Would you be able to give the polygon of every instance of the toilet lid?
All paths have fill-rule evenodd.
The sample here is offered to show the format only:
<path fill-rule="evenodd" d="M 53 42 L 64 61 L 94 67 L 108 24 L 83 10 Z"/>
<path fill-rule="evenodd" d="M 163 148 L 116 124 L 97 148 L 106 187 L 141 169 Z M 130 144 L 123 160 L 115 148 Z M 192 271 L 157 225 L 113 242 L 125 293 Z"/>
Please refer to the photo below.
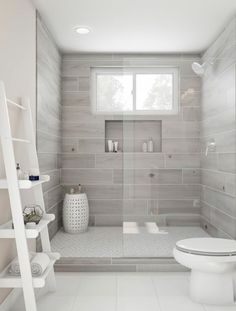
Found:
<path fill-rule="evenodd" d="M 212 256 L 229 256 L 236 255 L 236 241 L 234 240 L 227 239 L 213 238 L 191 238 L 189 239 L 181 240 L 176 243 L 176 248 L 181 251 L 193 254 Z"/>

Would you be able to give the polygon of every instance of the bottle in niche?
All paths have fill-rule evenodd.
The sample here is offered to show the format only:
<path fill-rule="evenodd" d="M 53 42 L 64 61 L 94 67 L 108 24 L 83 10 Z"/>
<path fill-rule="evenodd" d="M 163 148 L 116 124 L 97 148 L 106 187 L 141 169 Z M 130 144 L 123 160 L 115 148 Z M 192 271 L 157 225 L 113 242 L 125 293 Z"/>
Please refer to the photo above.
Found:
<path fill-rule="evenodd" d="M 142 152 L 146 153 L 148 150 L 148 146 L 146 142 L 143 142 L 142 147 Z"/>
<path fill-rule="evenodd" d="M 117 153 L 118 151 L 118 142 L 116 140 L 114 143 L 114 152 Z"/>
<path fill-rule="evenodd" d="M 151 137 L 148 141 L 148 152 L 153 152 L 154 147 L 152 138 Z"/>
<path fill-rule="evenodd" d="M 82 187 L 80 183 L 78 186 L 78 193 L 82 193 Z"/>
<path fill-rule="evenodd" d="M 17 163 L 16 167 L 17 175 L 18 180 L 19 179 L 23 179 L 23 175 L 21 170 L 20 165 L 21 164 Z"/>
<path fill-rule="evenodd" d="M 108 142 L 108 152 L 113 152 L 114 147 L 113 142 L 112 140 L 108 140 L 107 144 Z"/>

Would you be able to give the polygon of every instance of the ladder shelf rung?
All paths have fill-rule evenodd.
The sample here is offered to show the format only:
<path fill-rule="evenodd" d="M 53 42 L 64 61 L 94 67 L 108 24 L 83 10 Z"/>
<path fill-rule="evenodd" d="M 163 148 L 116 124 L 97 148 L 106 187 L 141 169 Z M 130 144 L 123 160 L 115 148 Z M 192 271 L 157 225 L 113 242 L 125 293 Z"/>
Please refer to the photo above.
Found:
<path fill-rule="evenodd" d="M 39 180 L 35 181 L 25 180 L 18 180 L 18 184 L 20 189 L 30 189 L 34 187 L 42 184 L 49 181 L 50 180 L 50 176 L 48 175 L 41 175 Z M 6 179 L 0 179 L 0 189 L 7 189 L 8 187 L 8 183 Z"/>
<path fill-rule="evenodd" d="M 19 138 L 12 137 L 12 139 L 11 137 L 12 141 L 26 143 L 28 143 L 29 145 L 30 141 L 30 140 Z"/>
<path fill-rule="evenodd" d="M 8 272 L 11 264 L 9 264 L 2 272 L 0 275 L 0 288 L 21 288 L 22 286 L 22 280 L 20 276 L 10 276 Z M 50 258 L 50 262 L 46 269 L 42 275 L 38 277 L 33 277 L 33 287 L 36 288 L 41 288 L 45 286 L 45 282 L 48 275 L 53 268 L 54 265 L 56 261 L 60 258 L 60 254 L 58 253 L 47 253 Z"/>
<path fill-rule="evenodd" d="M 51 222 L 55 219 L 55 215 L 53 214 L 44 214 L 38 225 L 37 224 L 35 228 L 28 229 L 26 228 L 25 227 L 26 237 L 30 239 L 33 238 L 37 238 L 40 232 Z M 10 221 L 0 226 L 0 239 L 6 238 L 10 239 L 11 238 L 15 238 L 15 231 L 12 227 L 12 221 Z"/>
<path fill-rule="evenodd" d="M 7 103 L 8 103 L 22 110 L 26 110 L 27 109 L 23 106 L 14 102 L 14 101 L 7 99 Z"/>

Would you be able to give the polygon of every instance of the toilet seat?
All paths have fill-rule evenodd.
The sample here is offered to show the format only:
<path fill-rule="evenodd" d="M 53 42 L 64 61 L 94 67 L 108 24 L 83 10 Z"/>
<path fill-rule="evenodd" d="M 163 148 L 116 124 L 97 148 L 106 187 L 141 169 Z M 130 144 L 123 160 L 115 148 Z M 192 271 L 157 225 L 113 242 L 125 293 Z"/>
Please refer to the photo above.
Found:
<path fill-rule="evenodd" d="M 183 252 L 195 255 L 208 256 L 236 256 L 236 241 L 234 240 L 215 238 L 191 238 L 189 239 L 181 240 L 176 243 L 176 249 L 182 252 Z"/>
<path fill-rule="evenodd" d="M 232 304 L 235 302 L 236 292 L 235 272 L 236 266 L 236 241 L 228 239 L 208 238 L 191 238 L 183 240 L 177 242 L 173 252 L 174 257 L 178 263 L 191 270 L 190 283 L 190 296 L 193 301 L 200 303 L 222 305 Z"/>

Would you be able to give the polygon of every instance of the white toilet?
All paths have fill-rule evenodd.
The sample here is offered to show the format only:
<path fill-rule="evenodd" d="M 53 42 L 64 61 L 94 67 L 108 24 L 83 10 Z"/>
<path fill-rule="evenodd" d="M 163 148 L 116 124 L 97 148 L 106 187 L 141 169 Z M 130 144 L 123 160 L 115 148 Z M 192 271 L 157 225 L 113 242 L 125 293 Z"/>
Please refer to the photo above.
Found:
<path fill-rule="evenodd" d="M 218 305 L 223 305 L 235 303 L 236 293 L 234 279 L 235 279 L 236 265 L 236 241 L 234 240 L 214 238 L 191 238 L 183 240 L 177 242 L 173 252 L 177 262 L 191 269 L 190 290 L 190 296 L 195 302 Z"/>

